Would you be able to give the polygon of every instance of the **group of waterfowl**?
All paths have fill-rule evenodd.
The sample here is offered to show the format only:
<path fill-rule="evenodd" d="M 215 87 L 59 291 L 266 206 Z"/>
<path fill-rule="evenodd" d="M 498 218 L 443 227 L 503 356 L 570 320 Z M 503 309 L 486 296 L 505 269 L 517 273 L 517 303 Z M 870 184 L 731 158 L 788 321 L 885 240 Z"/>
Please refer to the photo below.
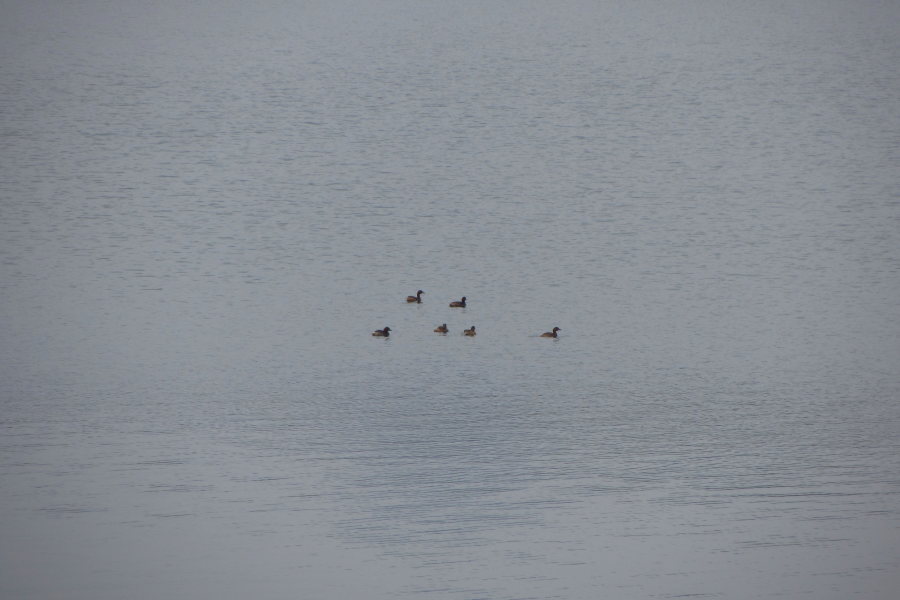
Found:
<path fill-rule="evenodd" d="M 425 293 L 421 290 L 418 290 L 415 296 L 407 296 L 406 303 L 422 303 L 421 295 Z M 389 337 L 391 329 L 388 326 L 383 329 L 374 331 L 371 336 L 382 337 Z M 459 308 L 466 308 L 466 298 L 464 295 L 460 301 L 454 301 L 449 304 L 450 307 Z M 543 333 L 540 337 L 557 338 L 557 332 L 562 329 L 558 327 L 554 327 L 552 331 Z M 446 322 L 436 328 L 433 332 L 444 334 L 449 332 Z M 476 335 L 474 324 L 471 328 L 463 331 L 462 335 L 471 337 Z"/>

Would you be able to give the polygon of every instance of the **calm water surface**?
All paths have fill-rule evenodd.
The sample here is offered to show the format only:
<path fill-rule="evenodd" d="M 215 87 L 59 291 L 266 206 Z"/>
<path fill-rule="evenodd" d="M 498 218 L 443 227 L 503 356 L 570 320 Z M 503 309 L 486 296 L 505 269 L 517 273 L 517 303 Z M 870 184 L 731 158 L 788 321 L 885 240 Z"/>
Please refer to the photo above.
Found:
<path fill-rule="evenodd" d="M 304 598 L 580 599 L 721 598 L 894 599 L 900 586 L 900 88 L 900 6 L 892 2 L 442 2 L 10 2 L 0 5 L 0 596 L 11 599 Z M 423 304 L 404 302 L 422 288 Z M 389 325 L 387 340 L 369 335 Z M 558 340 L 539 335 L 560 326 Z M 466 295 L 466 309 L 447 307 Z"/>

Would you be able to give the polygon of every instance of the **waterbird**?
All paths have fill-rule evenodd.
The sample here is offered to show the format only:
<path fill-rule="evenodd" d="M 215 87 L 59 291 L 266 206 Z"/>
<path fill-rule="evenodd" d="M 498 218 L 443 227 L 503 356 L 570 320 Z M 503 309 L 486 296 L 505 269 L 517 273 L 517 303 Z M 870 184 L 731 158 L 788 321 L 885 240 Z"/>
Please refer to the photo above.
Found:
<path fill-rule="evenodd" d="M 449 306 L 452 307 L 460 307 L 465 308 L 466 306 L 466 297 L 462 297 L 461 301 L 455 301 L 450 303 Z"/>
<path fill-rule="evenodd" d="M 434 331 L 434 332 L 443 333 L 447 333 L 448 329 L 446 323 L 445 324 L 438 326 Z"/>
<path fill-rule="evenodd" d="M 408 296 L 406 300 L 409 303 L 421 303 L 421 296 L 424 292 L 420 289 L 415 296 Z"/>
<path fill-rule="evenodd" d="M 388 337 L 389 335 L 389 331 L 391 331 L 389 327 L 385 327 L 385 328 L 381 330 L 377 330 L 371 334 L 373 335 L 371 336 L 384 337 Z"/>
<path fill-rule="evenodd" d="M 469 329 L 467 329 L 463 331 L 463 335 L 468 336 L 476 336 L 475 327 L 474 325 Z"/>
<path fill-rule="evenodd" d="M 558 337 L 557 332 L 558 331 L 562 329 L 558 327 L 554 327 L 552 332 L 547 332 L 543 333 L 541 337 L 545 337 L 556 338 Z"/>

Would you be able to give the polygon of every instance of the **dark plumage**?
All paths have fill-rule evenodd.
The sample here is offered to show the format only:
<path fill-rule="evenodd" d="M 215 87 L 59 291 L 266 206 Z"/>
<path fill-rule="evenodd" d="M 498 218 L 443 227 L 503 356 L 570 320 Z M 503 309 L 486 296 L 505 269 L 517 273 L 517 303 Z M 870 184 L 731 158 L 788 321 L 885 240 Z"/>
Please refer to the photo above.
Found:
<path fill-rule="evenodd" d="M 389 335 L 389 331 L 391 331 L 389 327 L 385 327 L 384 329 L 380 330 L 376 330 L 376 331 L 372 333 L 372 336 L 384 337 L 388 337 Z"/>
<path fill-rule="evenodd" d="M 408 296 L 406 300 L 409 303 L 422 303 L 421 296 L 424 292 L 421 290 L 419 290 L 416 296 Z"/>
<path fill-rule="evenodd" d="M 562 329 L 558 327 L 554 327 L 552 332 L 549 332 L 543 333 L 541 337 L 545 337 L 556 338 L 558 337 L 557 332 L 558 331 Z"/>
<path fill-rule="evenodd" d="M 476 336 L 475 327 L 474 325 L 469 329 L 467 329 L 463 331 L 463 335 L 468 336 Z"/>
<path fill-rule="evenodd" d="M 442 325 L 437 327 L 434 331 L 434 332 L 443 333 L 447 333 L 448 329 L 446 323 Z"/>
<path fill-rule="evenodd" d="M 466 297 L 462 297 L 461 301 L 455 301 L 450 303 L 449 306 L 452 307 L 460 307 L 465 308 L 466 306 Z"/>

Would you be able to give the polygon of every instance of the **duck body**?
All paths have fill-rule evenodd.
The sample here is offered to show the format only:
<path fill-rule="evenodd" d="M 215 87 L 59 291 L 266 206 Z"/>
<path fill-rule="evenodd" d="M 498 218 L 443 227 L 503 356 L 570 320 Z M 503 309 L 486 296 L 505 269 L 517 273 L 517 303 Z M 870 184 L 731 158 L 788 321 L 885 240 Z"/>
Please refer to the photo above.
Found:
<path fill-rule="evenodd" d="M 473 326 L 469 329 L 467 329 L 463 331 L 463 335 L 468 336 L 475 336 L 476 334 L 475 330 L 475 326 Z"/>
<path fill-rule="evenodd" d="M 415 296 L 408 296 L 406 300 L 408 304 L 409 303 L 422 303 L 421 296 L 424 292 L 420 289 Z"/>
<path fill-rule="evenodd" d="M 371 336 L 382 337 L 389 337 L 389 332 L 391 331 L 389 327 L 385 327 L 385 328 L 381 330 L 377 330 L 371 334 L 373 335 Z"/>
<path fill-rule="evenodd" d="M 552 332 L 547 332 L 543 333 L 541 337 L 557 338 L 558 337 L 557 332 L 558 331 L 562 328 L 554 327 Z"/>
<path fill-rule="evenodd" d="M 465 308 L 466 306 L 466 297 L 462 297 L 461 301 L 455 301 L 450 303 L 449 306 L 452 307 L 460 307 Z"/>
<path fill-rule="evenodd" d="M 434 331 L 434 332 L 441 333 L 448 333 L 448 329 L 446 323 L 442 325 L 437 327 Z"/>

